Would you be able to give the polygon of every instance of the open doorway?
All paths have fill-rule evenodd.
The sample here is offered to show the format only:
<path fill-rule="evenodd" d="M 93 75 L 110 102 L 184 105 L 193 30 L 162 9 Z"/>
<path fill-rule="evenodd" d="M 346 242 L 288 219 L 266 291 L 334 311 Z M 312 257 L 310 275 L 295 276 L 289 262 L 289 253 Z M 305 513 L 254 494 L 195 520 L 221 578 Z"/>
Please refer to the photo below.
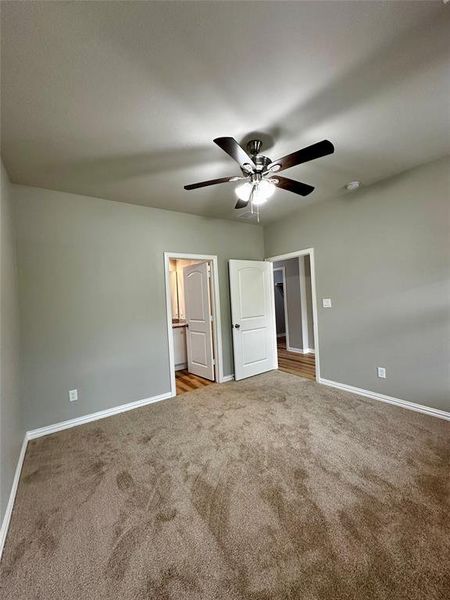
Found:
<path fill-rule="evenodd" d="M 286 372 L 311 379 L 318 379 L 318 347 L 315 298 L 314 263 L 313 249 L 309 249 L 286 255 L 269 258 L 273 265 L 275 319 L 277 339 L 278 369 Z"/>
<path fill-rule="evenodd" d="M 172 395 L 177 395 L 204 387 L 215 381 L 222 381 L 222 357 L 219 304 L 219 295 L 217 271 L 217 259 L 213 256 L 165 253 L 165 271 L 167 318 L 171 388 Z"/>

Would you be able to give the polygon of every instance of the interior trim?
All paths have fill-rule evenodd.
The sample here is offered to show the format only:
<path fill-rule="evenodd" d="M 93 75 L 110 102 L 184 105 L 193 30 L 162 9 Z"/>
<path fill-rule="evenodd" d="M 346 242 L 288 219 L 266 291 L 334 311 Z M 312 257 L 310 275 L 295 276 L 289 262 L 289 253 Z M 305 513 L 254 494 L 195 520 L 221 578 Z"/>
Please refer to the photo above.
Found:
<path fill-rule="evenodd" d="M 277 334 L 277 338 L 285 336 L 286 340 L 286 344 L 288 347 L 290 342 L 289 339 L 289 325 L 287 301 L 288 294 L 287 291 L 286 268 L 285 265 L 280 267 L 273 267 L 273 274 L 276 271 L 281 271 L 282 275 L 283 283 L 283 302 L 284 310 L 285 330 L 284 334 Z M 275 324 L 276 322 L 276 314 L 275 316 Z M 275 290 L 275 284 L 274 287 Z"/>
<path fill-rule="evenodd" d="M 105 418 L 124 412 L 138 408 L 153 403 L 168 399 L 174 396 L 171 392 L 166 392 L 166 393 L 121 405 L 72 419 L 60 422 L 47 426 L 31 430 L 27 432 L 28 439 L 33 439 L 70 428 L 101 419 Z"/>
<path fill-rule="evenodd" d="M 101 419 L 173 397 L 171 391 L 167 393 L 140 400 L 83 416 L 26 432 L 24 437 L 19 456 L 8 502 L 0 531 L 0 560 L 3 551 L 10 523 L 19 482 L 28 442 L 30 440 L 63 430 Z M 442 410 L 429 407 L 385 395 L 323 378 L 319 378 L 319 383 L 331 387 L 366 397 L 439 418 L 450 421 L 450 413 Z M 223 376 L 222 382 L 228 382 L 234 380 L 234 374 Z"/>
<path fill-rule="evenodd" d="M 26 432 L 24 438 L 19 456 L 11 490 L 5 514 L 0 530 L 0 560 L 1 558 L 10 522 L 18 486 L 21 472 L 26 452 L 28 441 L 34 439 L 74 427 L 98 420 L 164 400 L 175 397 L 170 391 L 166 393 L 121 405 L 72 419 L 35 429 Z"/>
<path fill-rule="evenodd" d="M 317 301 L 316 278 L 314 248 L 309 248 L 300 250 L 281 255 L 269 257 L 264 260 L 274 262 L 282 261 L 309 255 L 310 259 L 311 278 L 311 282 L 313 329 L 314 333 L 313 337 L 314 341 L 315 365 L 315 371 L 316 373 L 315 380 L 320 383 L 320 364 L 319 341 L 318 320 Z M 275 317 L 275 311 L 274 313 L 274 319 Z"/>
<path fill-rule="evenodd" d="M 204 261 L 209 262 L 211 269 L 211 294 L 211 304 L 213 315 L 212 327 L 213 331 L 214 358 L 216 367 L 215 372 L 215 380 L 218 384 L 223 382 L 223 356 L 222 333 L 222 324 L 220 306 L 220 297 L 218 271 L 218 262 L 217 255 L 194 254 L 164 251 L 163 255 L 166 304 L 166 316 L 169 354 L 169 367 L 172 395 L 176 396 L 175 366 L 174 347 L 172 331 L 172 316 L 171 297 L 169 275 L 169 263 L 170 259 L 182 259 Z"/>
<path fill-rule="evenodd" d="M 232 375 L 226 375 L 222 377 L 222 381 L 220 382 L 225 383 L 234 380 L 234 374 L 230 374 Z"/>
<path fill-rule="evenodd" d="M 303 354 L 307 354 L 314 353 L 314 350 L 309 348 L 306 348 L 302 349 L 289 346 L 286 347 L 287 351 L 289 351 L 295 353 Z"/>
<path fill-rule="evenodd" d="M 2 555 L 8 531 L 12 514 L 17 491 L 28 442 L 28 431 L 24 436 L 12 484 L 9 498 L 0 530 L 0 560 Z"/>
<path fill-rule="evenodd" d="M 308 317 L 307 312 L 306 282 L 305 263 L 305 257 L 298 257 L 299 281 L 300 306 L 301 324 L 301 329 L 302 345 L 305 349 L 309 347 Z"/>
<path fill-rule="evenodd" d="M 450 413 L 442 410 L 407 401 L 379 393 L 326 379 L 324 378 L 320 378 L 318 383 L 331 387 L 383 402 L 395 405 L 404 408 L 450 421 Z"/>

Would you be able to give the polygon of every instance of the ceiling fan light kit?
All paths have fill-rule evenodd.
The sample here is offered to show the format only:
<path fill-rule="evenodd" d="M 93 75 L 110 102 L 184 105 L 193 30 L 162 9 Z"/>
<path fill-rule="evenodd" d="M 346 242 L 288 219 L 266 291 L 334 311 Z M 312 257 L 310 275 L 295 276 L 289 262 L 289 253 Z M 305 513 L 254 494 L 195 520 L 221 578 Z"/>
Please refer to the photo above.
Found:
<path fill-rule="evenodd" d="M 243 201 L 246 202 L 249 200 L 252 188 L 252 185 L 248 182 L 246 182 L 242 184 L 235 188 L 235 192 L 238 198 Z"/>
<path fill-rule="evenodd" d="M 273 161 L 269 158 L 261 154 L 262 141 L 258 139 L 250 140 L 246 146 L 245 151 L 234 138 L 227 137 L 214 138 L 215 143 L 240 165 L 242 176 L 227 177 L 183 186 L 186 191 L 221 183 L 243 181 L 235 190 L 238 200 L 235 206 L 236 209 L 246 208 L 249 203 L 251 212 L 255 212 L 259 222 L 259 207 L 271 197 L 277 187 L 304 196 L 308 195 L 314 190 L 313 186 L 278 175 L 278 172 L 292 167 L 334 153 L 334 145 L 327 139 Z"/>
<path fill-rule="evenodd" d="M 258 182 L 246 182 L 236 187 L 235 192 L 239 199 L 247 203 L 250 199 L 252 189 L 253 191 L 253 196 L 252 200 L 253 204 L 258 205 L 265 203 L 273 194 L 275 190 L 275 183 L 269 180 L 263 179 Z"/>

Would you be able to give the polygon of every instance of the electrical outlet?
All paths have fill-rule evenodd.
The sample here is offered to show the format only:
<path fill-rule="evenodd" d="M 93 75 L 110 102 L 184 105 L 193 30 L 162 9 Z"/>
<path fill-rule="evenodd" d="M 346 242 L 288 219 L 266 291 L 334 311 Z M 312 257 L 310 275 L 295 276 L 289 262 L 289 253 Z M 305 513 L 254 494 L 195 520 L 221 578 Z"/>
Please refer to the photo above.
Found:
<path fill-rule="evenodd" d="M 332 306 L 332 302 L 330 298 L 323 298 L 322 300 L 322 304 L 323 308 L 331 308 Z"/>
<path fill-rule="evenodd" d="M 386 378 L 386 369 L 383 367 L 377 367 L 377 374 L 379 378 Z"/>
<path fill-rule="evenodd" d="M 74 390 L 69 390 L 69 400 L 70 402 L 74 402 L 78 400 L 78 393 L 77 389 L 72 389 Z"/>

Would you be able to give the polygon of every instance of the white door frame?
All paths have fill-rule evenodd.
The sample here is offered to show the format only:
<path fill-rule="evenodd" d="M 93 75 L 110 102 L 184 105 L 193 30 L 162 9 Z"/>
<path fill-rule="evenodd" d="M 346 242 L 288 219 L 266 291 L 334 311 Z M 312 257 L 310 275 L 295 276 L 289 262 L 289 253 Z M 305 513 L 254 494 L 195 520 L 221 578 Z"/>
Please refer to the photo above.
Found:
<path fill-rule="evenodd" d="M 314 249 L 315 248 L 308 248 L 306 249 L 297 251 L 277 256 L 266 258 L 267 261 L 274 262 L 307 256 L 310 256 L 311 278 L 312 309 L 313 315 L 313 322 L 315 354 L 315 361 L 316 381 L 320 382 L 320 365 L 319 342 L 317 308 L 316 283 Z"/>
<path fill-rule="evenodd" d="M 211 306 L 213 318 L 213 336 L 215 367 L 215 381 L 221 383 L 224 381 L 223 370 L 223 357 L 220 306 L 219 284 L 218 275 L 218 263 L 216 255 L 191 254 L 176 252 L 164 252 L 164 269 L 166 300 L 166 311 L 169 357 L 169 363 L 171 386 L 171 395 L 176 396 L 175 366 L 174 349 L 172 327 L 172 315 L 169 264 L 170 259 L 208 261 L 211 267 Z"/>
<path fill-rule="evenodd" d="M 285 324 L 286 348 L 289 348 L 289 333 L 288 322 L 287 299 L 287 295 L 286 274 L 286 270 L 285 266 L 275 267 L 274 266 L 273 271 L 282 271 L 283 287 L 283 292 L 284 290 L 283 299 L 284 304 Z"/>
<path fill-rule="evenodd" d="M 302 328 L 302 353 L 310 353 L 311 351 L 309 342 L 308 323 L 307 306 L 306 283 L 304 256 L 300 256 L 298 259 L 300 295 L 300 308 Z"/>

